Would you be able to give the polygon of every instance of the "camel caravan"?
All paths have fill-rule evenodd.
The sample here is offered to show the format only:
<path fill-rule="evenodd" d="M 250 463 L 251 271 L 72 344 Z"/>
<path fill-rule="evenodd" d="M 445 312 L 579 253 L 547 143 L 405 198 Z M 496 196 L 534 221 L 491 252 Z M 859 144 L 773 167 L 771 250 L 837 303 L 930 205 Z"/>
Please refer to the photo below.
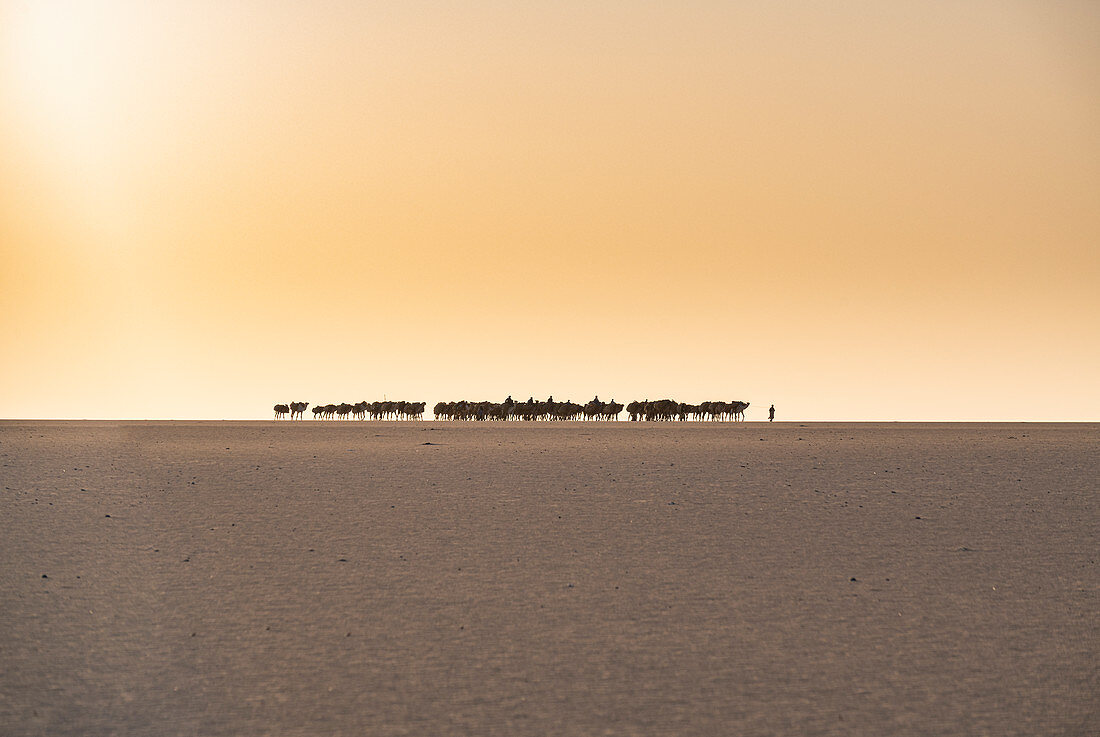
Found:
<path fill-rule="evenodd" d="M 353 404 L 345 403 L 313 406 L 312 413 L 314 420 L 367 420 L 422 420 L 426 402 L 385 401 L 381 402 L 369 402 L 363 401 Z M 304 412 L 309 406 L 309 402 L 293 402 L 288 405 L 278 403 L 274 407 L 274 419 L 304 419 Z"/>
<path fill-rule="evenodd" d="M 710 401 L 695 405 L 668 399 L 633 401 L 625 406 L 614 401 L 604 402 L 597 397 L 584 405 L 569 401 L 559 402 L 550 397 L 545 401 L 537 401 L 533 397 L 524 402 L 516 402 L 510 396 L 503 402 L 438 402 L 433 409 L 436 420 L 459 421 L 617 421 L 625 408 L 630 421 L 744 421 L 744 413 L 750 403 L 739 401 Z M 314 420 L 422 420 L 427 403 L 398 401 L 368 402 L 364 401 L 353 404 L 345 403 L 314 406 L 312 412 Z M 306 401 L 274 405 L 275 419 L 304 419 L 304 412 L 310 406 Z"/>
<path fill-rule="evenodd" d="M 507 421 L 616 421 L 625 408 L 631 421 L 744 421 L 744 412 L 749 406 L 748 402 L 709 401 L 694 405 L 667 399 L 652 401 L 634 401 L 625 406 L 614 401 L 603 403 L 598 396 L 583 406 L 569 401 L 557 402 L 551 397 L 544 402 L 531 398 L 524 402 L 515 402 L 510 397 L 502 403 L 484 402 L 438 402 L 433 409 L 437 420 Z"/>
<path fill-rule="evenodd" d="M 422 420 L 426 405 L 426 402 L 382 401 L 369 402 L 363 401 L 353 404 L 343 403 L 335 405 L 331 404 L 314 407 L 312 411 L 315 419 L 322 420 Z"/>
<path fill-rule="evenodd" d="M 631 421 L 643 420 L 648 421 L 744 421 L 744 412 L 749 406 L 749 402 L 735 401 L 728 402 L 720 401 L 710 401 L 695 405 L 666 399 L 655 401 L 632 402 L 625 407 Z"/>
<path fill-rule="evenodd" d="M 614 402 L 604 403 L 597 398 L 583 406 L 569 401 L 555 402 L 552 397 L 542 403 L 531 398 L 525 402 L 516 402 L 509 396 L 503 403 L 462 401 L 456 402 L 439 402 L 434 406 L 435 419 L 446 420 L 481 421 L 546 421 L 569 420 L 615 420 L 624 408 L 622 404 Z"/>

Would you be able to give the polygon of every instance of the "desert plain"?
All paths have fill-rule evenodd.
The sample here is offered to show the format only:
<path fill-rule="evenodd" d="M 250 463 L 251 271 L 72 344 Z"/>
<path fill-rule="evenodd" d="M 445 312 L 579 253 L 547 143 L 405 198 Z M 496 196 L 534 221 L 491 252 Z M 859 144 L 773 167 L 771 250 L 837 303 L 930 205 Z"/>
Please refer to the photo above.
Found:
<path fill-rule="evenodd" d="M 1100 735 L 1100 424 L 220 422 L 0 422 L 0 735 Z"/>

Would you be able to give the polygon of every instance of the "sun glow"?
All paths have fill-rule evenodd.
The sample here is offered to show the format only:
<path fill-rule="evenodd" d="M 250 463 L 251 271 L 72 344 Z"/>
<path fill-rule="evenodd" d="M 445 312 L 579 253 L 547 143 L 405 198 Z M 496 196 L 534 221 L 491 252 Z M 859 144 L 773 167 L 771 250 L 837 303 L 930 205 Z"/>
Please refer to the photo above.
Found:
<path fill-rule="evenodd" d="M 27 2 L 8 7 L 4 21 L 3 97 L 5 121 L 11 126 L 11 137 L 24 166 L 35 174 L 65 207 L 55 215 L 78 222 L 84 236 L 76 240 L 82 249 L 93 247 L 98 251 L 125 248 L 124 232 L 136 183 L 134 175 L 140 167 L 141 139 L 150 135 L 143 114 L 143 57 L 147 56 L 150 38 L 136 30 L 138 8 L 119 3 L 58 2 Z"/>
<path fill-rule="evenodd" d="M 110 42 L 111 19 L 81 3 L 35 2 L 18 4 L 6 20 L 8 58 L 4 65 L 11 92 L 8 103 L 25 130 L 42 139 L 48 139 L 62 156 L 85 152 L 103 143 L 108 123 L 108 113 L 117 96 L 119 49 Z"/>

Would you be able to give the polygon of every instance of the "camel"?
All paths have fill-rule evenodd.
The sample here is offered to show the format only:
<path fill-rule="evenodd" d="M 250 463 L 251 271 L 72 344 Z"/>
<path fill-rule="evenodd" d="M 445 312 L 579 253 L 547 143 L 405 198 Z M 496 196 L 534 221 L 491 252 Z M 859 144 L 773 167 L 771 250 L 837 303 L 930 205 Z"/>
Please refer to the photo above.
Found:
<path fill-rule="evenodd" d="M 274 407 L 274 419 L 276 420 L 281 419 L 286 417 L 290 411 L 290 406 L 283 404 L 275 404 Z"/>
<path fill-rule="evenodd" d="M 583 411 L 586 420 L 601 419 L 606 405 L 596 397 L 584 406 Z"/>

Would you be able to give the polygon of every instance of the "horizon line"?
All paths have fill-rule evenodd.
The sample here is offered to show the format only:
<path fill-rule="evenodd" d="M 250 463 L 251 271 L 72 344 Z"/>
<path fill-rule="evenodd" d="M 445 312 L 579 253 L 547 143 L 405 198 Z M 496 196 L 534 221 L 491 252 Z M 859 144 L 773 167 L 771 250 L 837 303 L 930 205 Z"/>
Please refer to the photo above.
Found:
<path fill-rule="evenodd" d="M 845 419 L 787 419 L 771 421 L 764 419 L 738 421 L 728 420 L 676 420 L 666 421 L 617 419 L 613 420 L 455 420 L 434 418 L 417 420 L 384 420 L 334 419 L 320 420 L 309 418 L 297 420 L 249 417 L 225 417 L 221 418 L 199 417 L 16 417 L 0 418 L 1 423 L 24 422 L 247 422 L 285 424 L 350 425 L 372 423 L 418 424 L 431 423 L 444 423 L 458 426 L 473 425 L 533 425 L 606 424 L 616 423 L 640 425 L 674 425 L 695 424 L 702 425 L 759 423 L 764 424 L 804 424 L 808 423 L 881 424 L 1100 424 L 1100 419 L 1086 420 L 1075 419 L 1059 420 L 1013 419 Z"/>

